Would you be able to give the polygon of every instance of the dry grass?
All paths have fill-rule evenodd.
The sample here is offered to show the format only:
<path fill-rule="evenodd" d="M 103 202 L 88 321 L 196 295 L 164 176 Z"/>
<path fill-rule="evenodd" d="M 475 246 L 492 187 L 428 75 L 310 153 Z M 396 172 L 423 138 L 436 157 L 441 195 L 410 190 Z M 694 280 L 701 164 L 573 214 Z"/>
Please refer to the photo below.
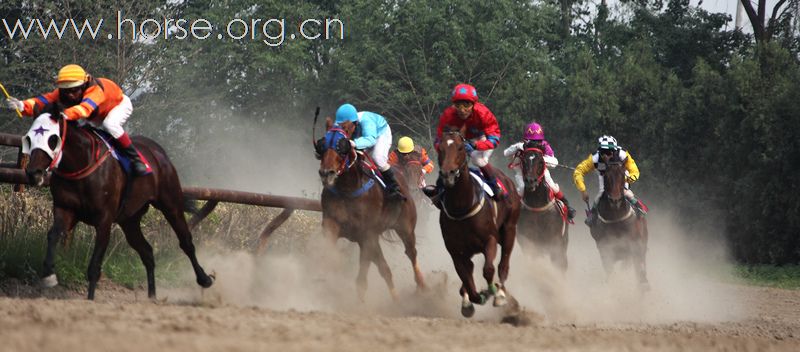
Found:
<path fill-rule="evenodd" d="M 49 191 L 45 189 L 30 189 L 23 193 L 13 193 L 9 185 L 0 185 L 0 194 L 6 201 L 0 202 L 0 279 L 10 277 L 29 282 L 37 279 L 43 260 L 47 233 L 52 223 L 51 201 Z M 255 251 L 259 235 L 269 221 L 280 213 L 281 209 L 221 203 L 210 216 L 200 223 L 193 233 L 196 247 L 216 251 L 238 250 Z M 152 208 L 143 219 L 142 229 L 155 251 L 158 279 L 167 282 L 177 280 L 177 272 L 188 268 L 185 257 L 178 247 L 178 241 L 160 212 Z M 62 281 L 68 284 L 84 284 L 84 275 L 94 242 L 94 230 L 84 224 L 78 224 L 66 248 L 62 247 L 57 250 L 57 272 Z M 127 286 L 138 286 L 144 283 L 144 270 L 137 255 L 127 244 L 119 228 L 115 226 L 103 268 L 104 274 L 114 281 Z M 304 252 L 310 236 L 319 232 L 319 215 L 313 212 L 297 211 L 280 227 L 275 231 L 269 241 L 268 251 L 291 252 Z"/>

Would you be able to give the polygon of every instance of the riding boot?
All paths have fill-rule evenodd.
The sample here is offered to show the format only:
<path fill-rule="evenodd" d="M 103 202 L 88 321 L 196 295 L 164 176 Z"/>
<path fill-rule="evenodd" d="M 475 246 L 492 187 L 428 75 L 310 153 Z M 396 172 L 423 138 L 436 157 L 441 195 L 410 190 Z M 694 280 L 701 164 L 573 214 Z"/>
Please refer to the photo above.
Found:
<path fill-rule="evenodd" d="M 440 176 L 436 182 L 436 186 L 432 186 L 430 185 L 423 188 L 422 190 L 425 195 L 430 198 L 431 201 L 435 207 L 441 210 L 442 209 L 441 200 L 442 195 L 444 190 L 443 182 Z"/>
<path fill-rule="evenodd" d="M 566 197 L 562 194 L 564 193 L 560 191 L 559 192 L 555 194 L 555 197 L 564 203 L 564 204 L 567 208 L 567 217 L 570 222 L 574 219 L 576 211 L 575 209 L 570 206 L 568 201 Z"/>
<path fill-rule="evenodd" d="M 400 190 L 399 186 L 394 175 L 394 171 L 390 168 L 384 171 L 381 171 L 382 176 L 385 183 L 385 191 L 387 196 L 391 199 L 400 199 L 404 200 L 405 198 L 402 194 Z"/>
<path fill-rule="evenodd" d="M 598 207 L 594 206 L 591 209 L 586 211 L 586 217 L 585 224 L 589 227 L 591 227 L 595 225 L 598 217 L 597 208 Z"/>
<path fill-rule="evenodd" d="M 486 182 L 492 191 L 494 195 L 492 198 L 496 200 L 501 200 L 504 198 L 504 194 L 502 194 L 502 191 L 498 185 L 497 180 L 495 176 L 494 171 L 491 165 L 492 164 L 488 164 L 483 167 L 480 167 L 481 172 L 482 172 Z"/>
<path fill-rule="evenodd" d="M 119 149 L 124 155 L 128 157 L 131 162 L 131 166 L 132 172 L 134 176 L 143 176 L 148 174 L 148 168 L 141 159 L 139 153 L 126 133 L 125 133 L 117 139 L 117 143 L 120 148 Z"/>

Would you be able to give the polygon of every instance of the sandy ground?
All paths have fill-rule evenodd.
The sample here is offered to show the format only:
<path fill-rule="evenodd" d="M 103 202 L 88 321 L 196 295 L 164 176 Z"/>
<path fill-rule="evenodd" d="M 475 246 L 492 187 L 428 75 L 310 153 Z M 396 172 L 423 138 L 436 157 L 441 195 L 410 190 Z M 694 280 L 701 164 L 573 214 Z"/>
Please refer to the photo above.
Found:
<path fill-rule="evenodd" d="M 524 248 L 516 248 L 507 285 L 522 307 L 521 313 L 480 305 L 475 317 L 466 320 L 459 315 L 458 283 L 433 222 L 419 224 L 420 263 L 427 275 L 428 290 L 416 293 L 409 264 L 399 243 L 383 243 L 401 299 L 394 303 L 388 296 L 383 280 L 372 269 L 366 300 L 361 303 L 355 296 L 355 247 L 341 241 L 336 252 L 317 248 L 302 256 L 275 252 L 257 258 L 248 253 L 206 249 L 199 254 L 205 267 L 218 273 L 214 287 L 204 292 L 192 284 L 189 272 L 185 284 L 159 283 L 158 301 L 146 300 L 144 287 L 129 291 L 102 280 L 95 303 L 83 299 L 85 292 L 60 288 L 42 289 L 12 282 L 0 283 L 0 351 L 212 351 L 289 350 L 374 351 L 378 350 L 471 351 L 588 350 L 592 351 L 705 350 L 732 351 L 800 351 L 800 291 L 745 286 L 732 282 L 724 252 L 716 245 L 675 231 L 667 217 L 651 219 L 649 274 L 653 290 L 642 295 L 634 287 L 631 273 L 624 270 L 607 279 L 600 268 L 597 252 L 583 225 L 571 226 L 570 269 L 566 276 L 554 271 L 546 260 L 523 256 Z"/>

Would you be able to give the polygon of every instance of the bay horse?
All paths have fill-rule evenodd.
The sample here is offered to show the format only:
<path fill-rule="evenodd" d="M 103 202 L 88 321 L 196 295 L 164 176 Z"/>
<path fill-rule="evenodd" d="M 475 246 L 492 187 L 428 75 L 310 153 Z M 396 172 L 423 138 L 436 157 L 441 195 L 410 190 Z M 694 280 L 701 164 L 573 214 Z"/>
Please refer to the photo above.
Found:
<path fill-rule="evenodd" d="M 417 261 L 416 238 L 415 229 L 417 217 L 414 203 L 402 174 L 395 174 L 401 194 L 406 198 L 394 200 L 387 198 L 383 190 L 371 173 L 367 155 L 353 148 L 349 142 L 356 125 L 348 121 L 339 126 L 333 126 L 332 119 L 326 118 L 326 136 L 323 140 L 324 146 L 316 146 L 321 155 L 319 175 L 324 188 L 321 195 L 322 215 L 322 227 L 326 238 L 333 243 L 340 238 L 345 238 L 358 244 L 360 249 L 359 268 L 356 281 L 358 297 L 363 302 L 367 286 L 367 273 L 371 263 L 376 265 L 380 274 L 387 284 L 391 296 L 394 300 L 398 299 L 393 280 L 391 271 L 382 251 L 379 241 L 383 233 L 388 230 L 394 230 L 404 245 L 406 255 L 411 262 L 417 289 L 421 290 L 425 288 L 423 276 Z"/>
<path fill-rule="evenodd" d="M 515 241 L 517 221 L 520 214 L 520 205 L 519 196 L 511 179 L 501 172 L 494 176 L 508 188 L 508 196 L 501 201 L 495 201 L 485 194 L 482 181 L 478 181 L 470 174 L 465 146 L 465 127 L 460 130 L 447 128 L 437 149 L 440 174 L 444 188 L 440 218 L 440 226 L 445 245 L 453 261 L 455 269 L 462 283 L 459 292 L 462 298 L 461 312 L 464 317 L 471 317 L 475 312 L 474 303 L 484 305 L 490 296 L 494 296 L 493 306 L 504 306 L 508 301 L 505 283 L 508 276 L 511 255 Z M 479 253 L 483 254 L 484 258 L 483 276 L 487 283 L 488 289 L 478 293 L 473 278 L 473 264 L 472 257 Z M 495 269 L 494 264 L 498 244 L 501 248 L 501 256 L 498 268 L 499 284 L 494 282 Z"/>
<path fill-rule="evenodd" d="M 544 179 L 546 166 L 543 149 L 535 144 L 525 146 L 524 150 L 517 152 L 515 159 L 519 160 L 524 182 L 524 191 L 521 201 L 522 207 L 519 224 L 520 241 L 524 248 L 531 248 L 533 253 L 540 255 L 548 255 L 552 263 L 563 272 L 567 270 L 568 223 L 566 210 L 562 202 L 558 201 Z"/>
<path fill-rule="evenodd" d="M 427 198 L 421 190 L 425 185 L 423 170 L 423 165 L 419 159 L 421 155 L 417 152 L 413 151 L 405 155 L 398 154 L 399 165 L 396 168 L 403 174 L 409 193 L 413 198 L 417 205 L 422 203 Z"/>
<path fill-rule="evenodd" d="M 88 299 L 94 299 L 103 260 L 109 241 L 112 223 L 119 224 L 129 244 L 139 255 L 146 269 L 149 299 L 156 296 L 153 249 L 142 234 L 140 222 L 151 204 L 162 212 L 176 234 L 181 248 L 189 258 L 200 286 L 206 288 L 212 285 L 213 277 L 206 274 L 196 258 L 192 237 L 184 216 L 184 200 L 181 185 L 175 168 L 162 148 L 155 141 L 139 136 L 133 138 L 137 147 L 150 163 L 152 174 L 134 178 L 129 177 L 119 163 L 108 158 L 111 152 L 92 129 L 79 126 L 77 122 L 62 119 L 59 108 L 53 106 L 37 117 L 28 133 L 23 138 L 23 151 L 31 155 L 25 172 L 31 184 L 41 186 L 44 182 L 46 172 L 50 174 L 50 190 L 53 200 L 53 224 L 47 235 L 47 245 L 42 282 L 45 287 L 54 287 L 58 282 L 55 272 L 54 251 L 59 238 L 70 232 L 79 220 L 95 228 L 95 242 L 87 273 L 88 286 Z"/>
<path fill-rule="evenodd" d="M 629 201 L 624 196 L 626 178 L 625 169 L 622 163 L 618 161 L 612 161 L 607 163 L 603 178 L 604 190 L 597 203 L 597 212 L 598 220 L 590 229 L 591 235 L 595 240 L 606 275 L 611 275 L 616 262 L 622 262 L 633 266 L 639 285 L 642 290 L 650 289 L 646 272 L 646 257 L 648 237 L 648 232 L 646 220 L 637 216 L 635 211 Z"/>

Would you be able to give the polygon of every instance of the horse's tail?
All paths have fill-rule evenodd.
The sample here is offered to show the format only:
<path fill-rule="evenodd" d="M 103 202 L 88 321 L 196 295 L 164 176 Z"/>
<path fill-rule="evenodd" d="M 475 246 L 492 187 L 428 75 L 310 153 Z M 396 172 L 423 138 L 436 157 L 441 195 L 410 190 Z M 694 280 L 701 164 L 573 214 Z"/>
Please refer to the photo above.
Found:
<path fill-rule="evenodd" d="M 196 216 L 200 213 L 199 201 L 195 199 L 188 198 L 184 198 L 184 211 Z"/>

